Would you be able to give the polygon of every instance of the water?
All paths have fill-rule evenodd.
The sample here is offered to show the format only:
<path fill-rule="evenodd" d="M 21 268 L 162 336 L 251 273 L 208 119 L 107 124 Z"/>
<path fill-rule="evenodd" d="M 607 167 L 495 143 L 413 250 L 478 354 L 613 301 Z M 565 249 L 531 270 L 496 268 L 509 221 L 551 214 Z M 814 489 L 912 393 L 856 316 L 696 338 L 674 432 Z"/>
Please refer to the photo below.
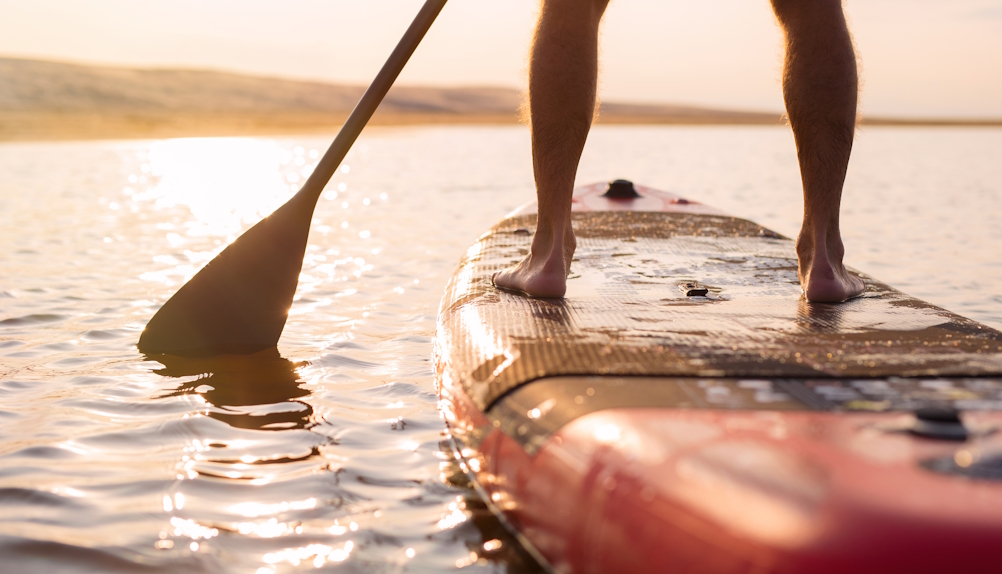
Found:
<path fill-rule="evenodd" d="M 430 354 L 440 293 L 467 245 L 502 215 L 533 196 L 527 131 L 519 126 L 370 129 L 351 153 L 318 206 L 297 299 L 277 353 L 227 360 L 158 362 L 140 355 L 134 345 L 145 322 L 183 282 L 241 231 L 285 200 L 329 142 L 325 137 L 0 144 L 0 521 L 0 551 L 6 569 L 54 572 L 133 571 L 281 572 L 321 568 L 349 572 L 528 572 L 535 568 L 485 512 L 451 463 L 433 384 Z M 843 222 L 849 263 L 900 289 L 996 327 L 1002 327 L 1002 225 L 1002 129 L 869 129 L 859 135 L 845 192 Z M 626 177 L 720 207 L 792 236 L 799 224 L 799 184 L 791 136 L 785 128 L 599 127 L 591 137 L 579 175 L 579 182 Z"/>

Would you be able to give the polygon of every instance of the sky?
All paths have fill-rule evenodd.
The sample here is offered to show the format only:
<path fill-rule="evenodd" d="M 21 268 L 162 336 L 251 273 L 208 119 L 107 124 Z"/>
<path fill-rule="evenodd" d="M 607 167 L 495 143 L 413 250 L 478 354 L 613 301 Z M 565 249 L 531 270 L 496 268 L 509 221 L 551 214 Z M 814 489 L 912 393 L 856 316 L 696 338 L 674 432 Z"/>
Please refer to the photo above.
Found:
<path fill-rule="evenodd" d="M 423 3 L 419 0 L 0 0 L 0 55 L 138 67 L 174 67 L 203 68 L 367 85 Z M 600 97 L 612 101 L 691 104 L 766 111 L 783 109 L 779 81 L 782 56 L 781 36 L 766 0 L 612 0 L 603 24 Z M 921 117 L 1002 117 L 1002 0 L 847 0 L 845 6 L 862 64 L 862 111 L 871 115 Z M 525 86 L 527 53 L 539 0 L 451 0 L 398 81 L 413 85 L 478 85 Z"/>

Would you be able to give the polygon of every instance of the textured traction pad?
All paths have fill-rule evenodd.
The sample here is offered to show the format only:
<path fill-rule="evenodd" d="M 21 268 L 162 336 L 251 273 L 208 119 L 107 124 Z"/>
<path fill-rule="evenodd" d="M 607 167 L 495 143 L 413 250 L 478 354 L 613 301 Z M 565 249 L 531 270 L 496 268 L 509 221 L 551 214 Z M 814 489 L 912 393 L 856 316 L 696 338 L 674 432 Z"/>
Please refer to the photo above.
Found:
<path fill-rule="evenodd" d="M 439 315 L 437 353 L 442 375 L 461 386 L 482 411 L 511 389 L 538 378 L 565 375 L 610 375 L 694 377 L 836 378 L 962 376 L 997 376 L 1002 374 L 1002 333 L 904 294 L 863 275 L 868 288 L 862 297 L 839 305 L 812 304 L 803 300 L 797 277 L 793 242 L 744 219 L 716 215 L 652 212 L 585 212 L 572 214 L 578 245 L 565 299 L 534 299 L 499 291 L 490 284 L 490 275 L 520 260 L 528 250 L 536 215 L 523 215 L 502 221 L 470 248 L 446 289 Z M 706 297 L 687 297 L 677 285 L 693 279 L 710 289 Z"/>

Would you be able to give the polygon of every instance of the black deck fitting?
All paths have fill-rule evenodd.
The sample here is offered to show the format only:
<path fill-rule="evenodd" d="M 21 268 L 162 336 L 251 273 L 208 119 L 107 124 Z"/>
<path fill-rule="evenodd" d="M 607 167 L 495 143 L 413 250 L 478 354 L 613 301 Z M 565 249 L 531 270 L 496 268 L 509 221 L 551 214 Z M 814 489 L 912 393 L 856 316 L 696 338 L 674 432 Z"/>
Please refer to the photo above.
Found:
<path fill-rule="evenodd" d="M 613 199 L 632 199 L 641 197 L 641 195 L 636 191 L 632 182 L 624 179 L 617 179 L 609 183 L 607 191 L 601 196 Z"/>
<path fill-rule="evenodd" d="M 959 411 L 953 408 L 943 407 L 926 407 L 915 410 L 915 422 L 909 430 L 916 435 L 928 438 L 963 441 L 967 439 L 969 433 L 961 421 Z"/>

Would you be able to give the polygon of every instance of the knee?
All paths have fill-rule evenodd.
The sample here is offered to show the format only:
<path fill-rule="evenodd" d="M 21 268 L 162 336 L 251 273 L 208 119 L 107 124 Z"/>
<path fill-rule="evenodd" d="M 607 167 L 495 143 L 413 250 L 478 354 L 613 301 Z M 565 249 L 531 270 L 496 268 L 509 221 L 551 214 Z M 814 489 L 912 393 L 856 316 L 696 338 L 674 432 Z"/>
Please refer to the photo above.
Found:
<path fill-rule="evenodd" d="M 781 25 L 785 28 L 795 27 L 799 24 L 829 19 L 833 17 L 842 18 L 842 0 L 771 0 L 774 12 Z"/>

